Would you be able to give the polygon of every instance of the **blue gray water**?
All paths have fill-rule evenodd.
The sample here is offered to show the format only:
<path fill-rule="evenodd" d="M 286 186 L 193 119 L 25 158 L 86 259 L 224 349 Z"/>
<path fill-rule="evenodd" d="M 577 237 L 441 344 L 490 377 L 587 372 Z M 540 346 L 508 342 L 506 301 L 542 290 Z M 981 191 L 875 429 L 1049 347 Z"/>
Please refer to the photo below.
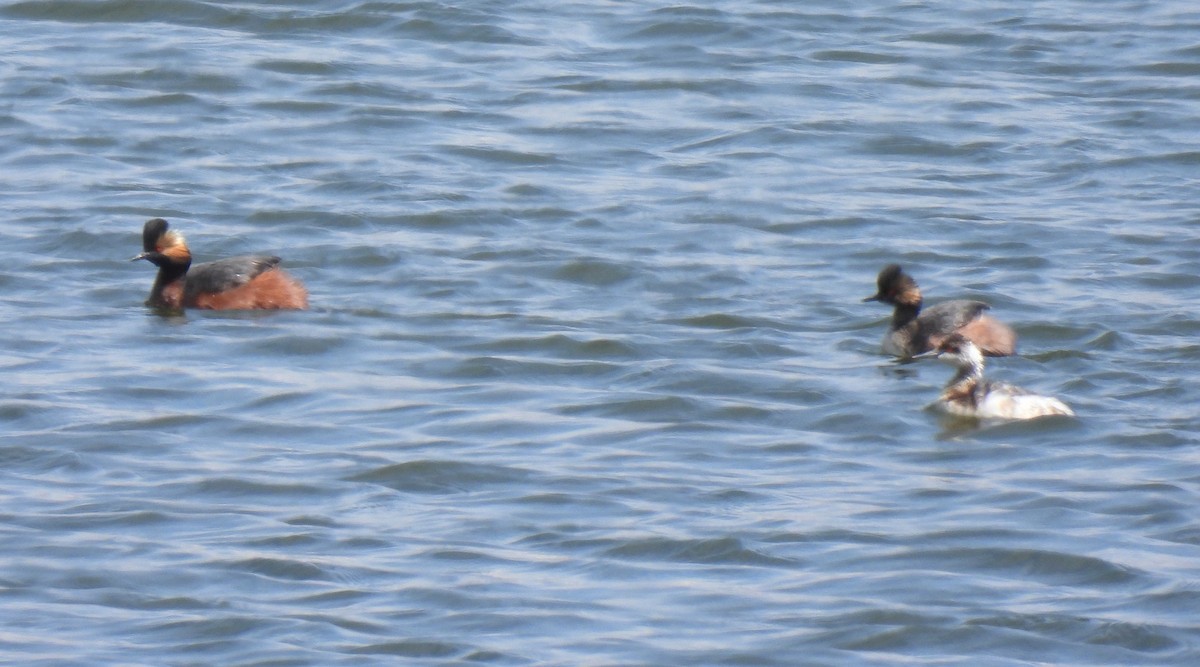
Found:
<path fill-rule="evenodd" d="M 194 0 L 28 0 L 1 4 L 0 216 L 0 663 L 28 665 L 1068 665 L 1200 665 L 1200 389 L 1200 14 L 1194 2 L 728 2 L 201 2 Z M 989 374 L 1065 399 L 1079 417 L 994 426 L 946 422 L 927 409 L 951 371 L 938 363 L 897 364 L 878 353 L 888 311 L 868 302 L 879 268 L 895 260 L 915 274 L 929 298 L 980 297 L 1021 334 L 1021 356 L 991 362 Z M 276 252 L 312 292 L 311 312 L 154 314 L 143 305 L 154 273 L 136 254 L 143 221 L 162 215 L 187 235 L 198 260 L 256 251 Z"/>

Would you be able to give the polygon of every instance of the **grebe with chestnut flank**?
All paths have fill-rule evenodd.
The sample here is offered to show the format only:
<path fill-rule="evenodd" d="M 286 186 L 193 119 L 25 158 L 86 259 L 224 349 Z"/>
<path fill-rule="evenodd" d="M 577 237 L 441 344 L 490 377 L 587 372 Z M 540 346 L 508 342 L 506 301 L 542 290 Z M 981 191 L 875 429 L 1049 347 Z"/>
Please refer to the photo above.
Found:
<path fill-rule="evenodd" d="M 983 313 L 991 307 L 984 302 L 971 300 L 955 300 L 942 302 L 922 311 L 922 296 L 915 280 L 898 265 L 894 264 L 885 267 L 877 277 L 877 293 L 862 301 L 878 301 L 895 306 L 889 329 L 883 339 L 883 351 L 894 356 L 909 358 L 935 348 L 950 334 L 958 333 L 973 341 L 986 356 L 1006 356 L 1015 353 L 1016 335 L 1012 328 Z"/>
<path fill-rule="evenodd" d="M 984 419 L 1003 419 L 1018 420 L 1053 415 L 1073 416 L 1074 412 L 1064 403 L 1057 398 L 1035 394 L 1010 384 L 983 379 L 984 357 L 980 350 L 971 340 L 960 334 L 955 333 L 946 337 L 935 350 L 917 356 L 934 356 L 957 367 L 957 372 L 945 387 L 935 405 L 939 409 L 951 415 Z"/>
<path fill-rule="evenodd" d="M 228 310 L 263 309 L 306 309 L 308 305 L 307 292 L 302 284 L 279 268 L 280 257 L 262 255 L 242 256 L 191 265 L 191 254 L 184 237 L 159 217 L 146 222 L 143 231 L 143 251 L 130 261 L 145 259 L 158 266 L 158 273 L 146 304 L 153 307 L 175 309 L 190 308 Z"/>

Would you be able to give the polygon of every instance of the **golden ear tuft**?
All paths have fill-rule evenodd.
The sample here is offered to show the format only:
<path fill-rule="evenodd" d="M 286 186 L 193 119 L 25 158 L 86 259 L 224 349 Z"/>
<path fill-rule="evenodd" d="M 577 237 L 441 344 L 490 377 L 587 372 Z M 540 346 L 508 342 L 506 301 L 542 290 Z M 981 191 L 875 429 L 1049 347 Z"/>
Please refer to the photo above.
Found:
<path fill-rule="evenodd" d="M 158 249 L 162 254 L 175 259 L 190 259 L 190 253 L 183 235 L 174 230 L 167 230 L 160 238 L 157 244 Z"/>

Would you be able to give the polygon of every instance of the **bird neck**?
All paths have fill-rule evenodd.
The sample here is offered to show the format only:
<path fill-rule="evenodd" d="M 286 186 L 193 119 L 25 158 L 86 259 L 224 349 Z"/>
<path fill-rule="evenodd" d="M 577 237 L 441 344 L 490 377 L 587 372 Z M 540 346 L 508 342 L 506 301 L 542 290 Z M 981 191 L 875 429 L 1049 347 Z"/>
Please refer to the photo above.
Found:
<path fill-rule="evenodd" d="M 903 328 L 916 320 L 921 310 L 921 302 L 919 298 L 915 303 L 903 303 L 897 302 L 895 305 L 891 324 L 891 328 L 895 330 Z"/>
<path fill-rule="evenodd" d="M 983 363 L 981 359 L 970 358 L 964 361 L 965 362 L 957 367 L 957 372 L 946 385 L 947 390 L 951 389 L 964 390 L 972 388 L 982 379 L 983 373 Z"/>
<path fill-rule="evenodd" d="M 182 263 L 168 261 L 159 264 L 157 274 L 147 304 L 154 306 L 168 306 L 173 305 L 163 296 L 166 289 L 177 282 L 181 283 L 185 280 L 190 264 L 190 260 Z"/>

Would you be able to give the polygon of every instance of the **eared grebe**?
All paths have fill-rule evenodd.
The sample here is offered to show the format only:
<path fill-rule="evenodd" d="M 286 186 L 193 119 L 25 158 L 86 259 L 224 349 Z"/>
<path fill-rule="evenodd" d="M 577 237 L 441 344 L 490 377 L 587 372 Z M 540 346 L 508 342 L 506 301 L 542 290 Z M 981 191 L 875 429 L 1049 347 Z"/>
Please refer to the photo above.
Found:
<path fill-rule="evenodd" d="M 958 370 L 944 389 L 935 405 L 944 412 L 958 416 L 986 419 L 1026 419 L 1051 415 L 1074 415 L 1073 411 L 1059 399 L 1035 394 L 1006 383 L 983 380 L 984 358 L 978 347 L 970 340 L 960 334 L 950 334 L 936 349 L 918 356 L 934 356 L 955 366 Z"/>
<path fill-rule="evenodd" d="M 191 308 L 228 310 L 235 309 L 304 309 L 308 307 L 307 292 L 303 285 L 279 268 L 281 258 L 273 256 L 240 256 L 191 266 L 191 254 L 182 235 L 168 228 L 168 222 L 156 217 L 146 223 L 143 230 L 143 252 L 130 260 L 146 259 L 158 267 L 158 273 L 146 304 L 154 307 L 174 309 Z"/>
<path fill-rule="evenodd" d="M 970 300 L 954 300 L 940 303 L 922 311 L 922 296 L 915 280 L 905 273 L 899 265 L 893 264 L 885 267 L 877 277 L 877 293 L 863 301 L 878 301 L 895 306 L 889 330 L 883 339 L 883 351 L 894 356 L 908 358 L 935 348 L 947 335 L 958 332 L 971 340 L 988 356 L 1006 356 L 1015 353 L 1016 334 L 1011 328 L 984 313 L 989 307 L 986 303 Z"/>

